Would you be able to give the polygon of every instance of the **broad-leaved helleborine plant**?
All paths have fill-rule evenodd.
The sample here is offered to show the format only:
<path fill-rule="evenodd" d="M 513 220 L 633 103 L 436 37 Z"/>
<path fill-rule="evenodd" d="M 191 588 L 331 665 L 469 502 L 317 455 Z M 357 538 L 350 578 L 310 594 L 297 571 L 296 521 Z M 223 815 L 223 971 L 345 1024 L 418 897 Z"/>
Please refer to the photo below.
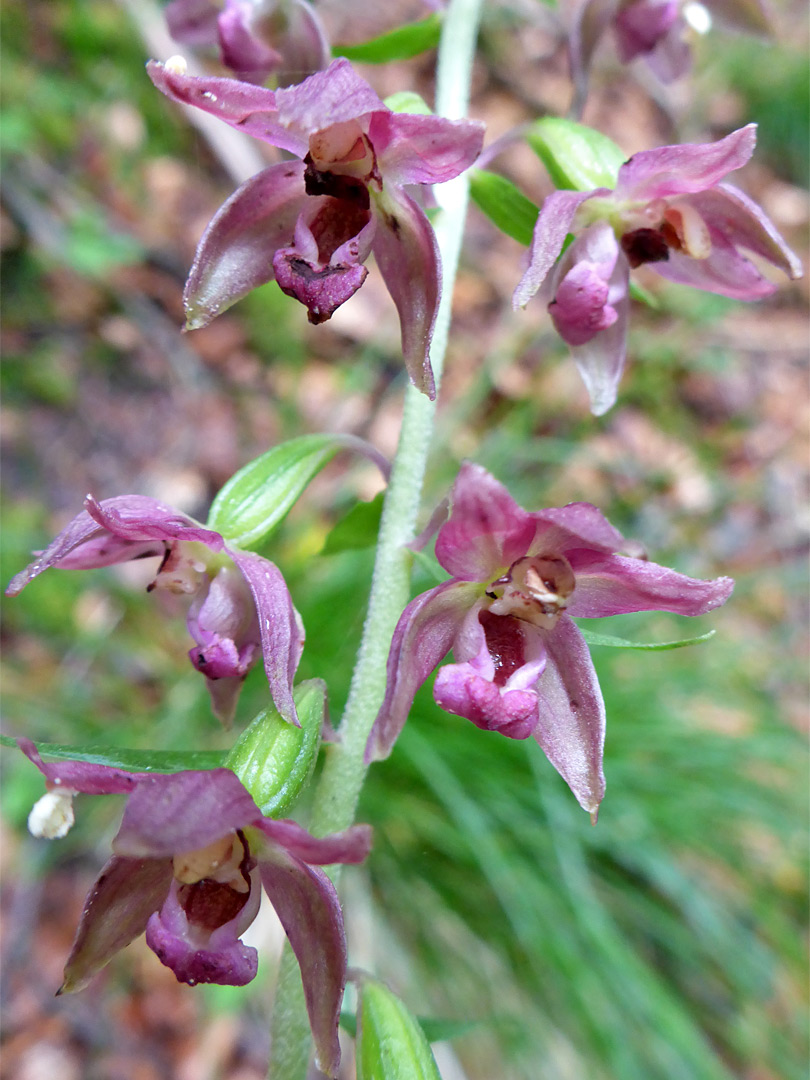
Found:
<path fill-rule="evenodd" d="M 205 676 L 215 713 L 225 724 L 231 723 L 243 680 L 253 664 L 262 656 L 273 700 L 284 719 L 298 724 L 291 689 L 304 644 L 304 631 L 281 572 L 267 559 L 227 543 L 220 534 L 201 525 L 188 516 L 152 498 L 130 494 L 99 501 L 88 495 L 84 508 L 31 564 L 13 578 L 5 593 L 14 596 L 47 568 L 90 569 L 157 555 L 162 560 L 148 590 L 160 589 L 192 598 L 186 622 L 195 645 L 188 653 L 193 666 Z"/>
<path fill-rule="evenodd" d="M 237 776 L 228 768 L 167 774 L 137 773 L 80 761 L 43 762 L 32 741 L 20 738 L 20 747 L 45 776 L 48 792 L 33 810 L 28 822 L 34 834 L 51 838 L 65 835 L 73 820 L 72 799 L 75 794 L 128 794 L 121 826 L 112 844 L 113 855 L 90 890 L 65 969 L 63 992 L 79 991 L 124 947 L 145 931 L 147 944 L 181 982 L 244 985 L 256 977 L 258 951 L 239 940 L 258 914 L 263 887 L 276 911 L 300 966 L 311 1026 L 321 1069 L 335 1076 L 340 1057 L 337 1028 L 346 974 L 346 945 L 342 914 L 337 894 L 321 865 L 362 862 L 370 849 L 370 829 L 362 824 L 325 838 L 315 838 L 294 821 L 265 818 Z"/>
<path fill-rule="evenodd" d="M 405 186 L 446 182 L 471 165 L 480 152 L 483 136 L 482 123 L 391 111 L 346 60 L 338 60 L 297 86 L 274 91 L 228 79 L 187 76 L 181 72 L 182 64 L 149 62 L 148 71 L 157 88 L 176 101 L 200 107 L 231 125 L 302 159 L 271 165 L 244 183 L 218 211 L 202 237 L 186 287 L 187 328 L 203 327 L 251 290 L 275 278 L 282 290 L 307 306 L 310 322 L 321 323 L 358 290 L 367 275 L 366 260 L 372 252 L 399 312 L 404 360 L 412 382 L 431 397 L 436 393 L 428 352 L 440 296 L 440 261 L 433 230 L 423 210 L 405 190 Z"/>
<path fill-rule="evenodd" d="M 432 691 L 439 707 L 470 720 L 479 727 L 520 740 L 532 735 L 585 809 L 595 816 L 605 790 L 602 762 L 605 728 L 605 706 L 587 646 L 572 617 L 592 618 L 645 610 L 665 611 L 692 616 L 703 614 L 725 603 L 734 585 L 727 576 L 710 581 L 697 580 L 645 560 L 615 554 L 625 544 L 622 535 L 588 502 L 528 513 L 516 504 L 504 487 L 479 465 L 464 464 L 453 487 L 451 516 L 438 532 L 435 553 L 452 578 L 419 596 L 407 606 L 396 627 L 389 656 L 387 691 L 367 748 L 368 759 L 387 757 L 405 722 L 417 689 L 452 648 L 455 662 L 440 668 Z"/>
<path fill-rule="evenodd" d="M 171 0 L 164 11 L 171 36 L 176 42 L 196 47 L 218 47 L 223 65 L 231 69 L 242 81 L 263 83 L 271 74 L 281 86 L 298 83 L 316 71 L 326 68 L 330 60 L 330 51 L 321 22 L 312 6 L 305 0 L 225 0 L 224 5 L 213 0 Z"/>
<path fill-rule="evenodd" d="M 626 357 L 630 270 L 645 263 L 669 280 L 741 300 L 755 300 L 769 295 L 777 289 L 742 251 L 748 251 L 797 279 L 802 273 L 801 264 L 761 208 L 737 188 L 721 182 L 724 176 L 747 163 L 754 151 L 757 125 L 751 124 L 714 143 L 667 146 L 635 154 L 619 170 L 615 189 L 600 188 L 592 191 L 558 190 L 545 199 L 534 230 L 527 269 L 514 294 L 514 307 L 523 307 L 548 279 L 545 294 L 551 297 L 547 308 L 561 337 L 568 343 L 590 395 L 592 413 L 602 415 L 614 404 Z M 574 241 L 563 251 L 567 234 L 574 234 Z"/>

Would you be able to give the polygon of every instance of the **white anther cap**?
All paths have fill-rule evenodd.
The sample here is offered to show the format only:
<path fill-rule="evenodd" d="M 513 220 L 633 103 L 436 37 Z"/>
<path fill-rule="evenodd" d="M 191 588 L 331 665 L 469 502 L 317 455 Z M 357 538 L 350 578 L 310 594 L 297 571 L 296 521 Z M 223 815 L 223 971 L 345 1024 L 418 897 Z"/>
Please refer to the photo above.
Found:
<path fill-rule="evenodd" d="M 181 55 L 177 54 L 172 56 L 165 61 L 163 66 L 169 73 L 177 75 L 185 75 L 187 71 L 188 67 L 186 59 Z"/>
<path fill-rule="evenodd" d="M 74 814 L 72 800 L 75 792 L 69 789 L 49 791 L 36 802 L 28 817 L 28 828 L 32 835 L 39 838 L 55 839 L 65 837 L 74 823 Z"/>

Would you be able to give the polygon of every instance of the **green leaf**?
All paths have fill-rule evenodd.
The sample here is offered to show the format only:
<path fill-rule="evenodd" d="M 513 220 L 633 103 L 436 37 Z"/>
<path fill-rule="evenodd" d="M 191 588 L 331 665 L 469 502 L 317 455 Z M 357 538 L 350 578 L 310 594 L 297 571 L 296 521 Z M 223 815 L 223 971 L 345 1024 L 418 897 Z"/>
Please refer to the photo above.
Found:
<path fill-rule="evenodd" d="M 441 17 L 437 14 L 432 14 L 425 19 L 399 27 L 394 30 L 359 44 L 335 46 L 332 51 L 335 57 L 343 56 L 354 62 L 383 63 L 411 58 L 437 46 L 441 30 Z"/>
<path fill-rule="evenodd" d="M 417 1020 L 428 1042 L 449 1041 L 464 1035 L 478 1026 L 477 1022 L 472 1020 L 459 1020 L 443 1018 L 425 1017 L 419 1016 Z"/>
<path fill-rule="evenodd" d="M 399 91 L 384 98 L 384 104 L 394 112 L 427 115 L 432 115 L 432 111 L 420 94 L 413 91 Z"/>
<path fill-rule="evenodd" d="M 326 537 L 321 554 L 332 554 L 349 550 L 357 550 L 375 546 L 382 512 L 384 493 L 380 492 L 373 500 L 359 502 L 335 524 Z"/>
<path fill-rule="evenodd" d="M 248 790 L 265 816 L 280 816 L 288 811 L 306 785 L 314 766 L 320 744 L 322 727 L 325 713 L 326 687 L 322 681 L 316 679 L 300 683 L 293 692 L 301 727 L 296 727 L 284 720 L 272 705 L 257 716 L 243 733 L 226 758 L 224 764 L 233 770 Z"/>
<path fill-rule="evenodd" d="M 702 635 L 690 638 L 667 642 L 660 642 L 644 643 L 631 641 L 610 635 L 606 635 L 579 627 L 580 631 L 588 645 L 599 645 L 608 647 L 652 651 L 665 651 L 705 643 L 716 635 L 716 630 L 711 630 Z"/>
<path fill-rule="evenodd" d="M 416 1016 L 416 1019 L 428 1042 L 447 1041 L 460 1037 L 478 1026 L 478 1021 Z M 357 1021 L 354 1013 L 342 1010 L 339 1021 L 340 1025 L 352 1038 L 356 1037 Z"/>
<path fill-rule="evenodd" d="M 161 751 L 126 749 L 92 745 L 66 745 L 43 742 L 35 742 L 37 749 L 43 756 L 63 760 L 79 761 L 109 766 L 130 771 L 168 773 L 190 769 L 204 770 L 221 767 L 224 763 L 225 753 L 221 751 Z M 0 736 L 0 745 L 16 748 L 16 739 L 6 736 Z"/>
<path fill-rule="evenodd" d="M 525 137 L 529 145 L 540 158 L 557 188 L 584 191 L 602 187 L 615 188 L 619 168 L 626 161 L 626 155 L 613 141 L 600 132 L 586 126 L 562 118 L 544 117 L 533 124 Z"/>
<path fill-rule="evenodd" d="M 426 1037 L 418 1022 L 401 1000 L 382 984 L 366 977 L 359 985 L 356 1080 L 440 1080 L 440 1075 Z"/>
<path fill-rule="evenodd" d="M 470 177 L 470 193 L 473 200 L 482 212 L 491 219 L 500 230 L 527 247 L 531 242 L 534 228 L 538 214 L 538 207 L 521 193 L 515 184 L 503 176 L 484 170 L 472 170 Z"/>
<path fill-rule="evenodd" d="M 271 532 L 287 514 L 315 474 L 342 449 L 351 444 L 346 436 L 315 434 L 295 438 L 273 448 L 243 467 L 225 484 L 214 499 L 206 525 L 242 547 L 254 546 Z"/>

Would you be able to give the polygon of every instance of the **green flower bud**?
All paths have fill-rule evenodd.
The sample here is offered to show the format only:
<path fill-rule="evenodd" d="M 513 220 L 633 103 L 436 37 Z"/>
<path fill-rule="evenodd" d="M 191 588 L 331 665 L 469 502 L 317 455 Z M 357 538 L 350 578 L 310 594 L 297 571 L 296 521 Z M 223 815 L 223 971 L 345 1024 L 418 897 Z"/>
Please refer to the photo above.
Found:
<path fill-rule="evenodd" d="M 440 1075 L 428 1042 L 419 1024 L 400 999 L 381 983 L 364 977 L 358 987 L 357 1034 L 357 1080 L 440 1080 Z"/>
<path fill-rule="evenodd" d="M 321 731 L 325 712 L 326 688 L 322 680 L 304 681 L 294 688 L 293 694 L 301 727 L 296 727 L 284 720 L 272 704 L 258 715 L 245 730 L 223 763 L 235 772 L 265 816 L 279 817 L 285 814 L 297 799 L 307 782 L 314 766 L 321 740 Z"/>

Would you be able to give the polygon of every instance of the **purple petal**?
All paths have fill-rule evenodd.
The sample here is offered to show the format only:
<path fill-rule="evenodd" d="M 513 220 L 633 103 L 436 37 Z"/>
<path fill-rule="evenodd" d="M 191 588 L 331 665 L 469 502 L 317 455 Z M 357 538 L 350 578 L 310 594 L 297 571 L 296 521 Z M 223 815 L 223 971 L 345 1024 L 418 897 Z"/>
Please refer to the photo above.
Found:
<path fill-rule="evenodd" d="M 380 111 L 373 114 L 369 129 L 369 140 L 374 148 L 380 170 L 386 183 L 403 184 L 423 184 L 442 183 L 455 177 L 472 165 L 481 152 L 485 127 L 482 122 L 467 120 L 451 120 L 431 115 L 385 112 Z"/>
<path fill-rule="evenodd" d="M 579 630 L 567 615 L 563 615 L 554 630 L 546 635 L 547 665 L 535 689 L 540 700 L 539 712 L 540 716 L 534 735 L 550 762 L 568 784 L 581 806 L 595 817 L 605 789 L 602 761 L 605 730 L 605 716 L 604 703 L 588 649 Z"/>
<path fill-rule="evenodd" d="M 217 21 L 220 8 L 211 0 L 170 0 L 172 1 L 163 9 L 170 35 L 176 42 L 196 46 L 207 46 L 217 44 Z"/>
<path fill-rule="evenodd" d="M 801 278 L 803 273 L 801 261 L 788 246 L 771 221 L 757 204 L 735 186 L 720 183 L 716 188 L 687 197 L 684 201 L 696 210 L 714 233 L 722 234 L 734 247 L 742 247 L 760 256 L 784 271 L 792 279 Z"/>
<path fill-rule="evenodd" d="M 742 167 L 752 156 L 756 142 L 756 124 L 750 124 L 713 143 L 671 145 L 637 153 L 621 166 L 615 191 L 617 200 L 648 200 L 703 191 L 714 186 L 730 172 Z"/>
<path fill-rule="evenodd" d="M 672 250 L 667 261 L 651 264 L 651 268 L 661 276 L 670 281 L 741 300 L 750 301 L 770 296 L 778 287 L 764 277 L 749 259 L 742 255 L 727 238 L 710 226 L 711 252 L 706 259 L 698 259 Z"/>
<path fill-rule="evenodd" d="M 231 547 L 228 551 L 249 586 L 256 607 L 265 669 L 273 702 L 283 718 L 294 725 L 299 726 L 292 690 L 294 677 L 303 651 L 304 633 L 282 574 L 272 562 L 254 553 Z"/>
<path fill-rule="evenodd" d="M 318 267 L 304 262 L 293 249 L 281 249 L 274 256 L 273 267 L 277 283 L 283 292 L 293 297 L 306 306 L 309 312 L 309 321 L 318 324 L 326 320 L 361 287 L 368 273 L 364 265 L 351 265 Z"/>
<path fill-rule="evenodd" d="M 609 553 L 613 552 L 623 544 L 624 538 L 607 520 L 601 512 L 590 503 L 580 502 L 569 504 L 561 508 L 550 508 L 536 512 L 531 515 L 537 526 L 536 536 L 530 547 L 530 554 L 561 554 L 569 558 L 575 571 L 578 565 L 577 556 L 580 549 Z"/>
<path fill-rule="evenodd" d="M 468 664 L 453 664 L 440 667 L 434 687 L 434 699 L 439 707 L 448 712 L 468 719 L 481 729 L 495 732 L 509 738 L 521 740 L 527 738 L 533 733 L 538 721 L 538 698 L 535 692 L 519 690 L 506 691 L 480 675 Z"/>
<path fill-rule="evenodd" d="M 244 681 L 244 677 L 221 677 L 214 679 L 206 678 L 206 688 L 209 694 L 213 713 L 226 729 L 230 729 L 233 723 L 239 698 Z"/>
<path fill-rule="evenodd" d="M 252 23 L 257 12 L 257 5 L 249 0 L 229 0 L 219 16 L 217 27 L 222 63 L 234 71 L 240 79 L 251 82 L 262 83 L 282 62 L 282 55 L 258 34 L 254 30 Z"/>
<path fill-rule="evenodd" d="M 113 850 L 118 854 L 132 858 L 160 858 L 204 847 L 234 831 L 255 823 L 261 819 L 261 813 L 242 783 L 229 768 L 203 771 L 192 770 L 166 775 L 154 775 L 139 783 L 128 799 L 119 831 L 113 842 Z"/>
<path fill-rule="evenodd" d="M 259 645 L 258 621 L 254 601 L 243 577 L 234 565 L 221 567 L 213 579 L 205 582 L 206 586 L 195 598 L 188 613 L 187 626 L 197 646 L 189 654 L 195 667 L 210 679 L 234 676 L 244 677 L 252 664 Z"/>
<path fill-rule="evenodd" d="M 227 918 L 234 901 L 242 903 L 239 894 L 215 882 L 202 881 L 190 886 L 181 886 L 175 879 L 159 911 L 152 915 L 146 927 L 146 941 L 162 963 L 171 969 L 179 981 L 191 985 L 202 983 L 242 986 L 250 982 L 257 974 L 258 954 L 255 948 L 244 945 L 238 938 L 254 920 L 261 902 L 261 884 L 256 870 L 250 874 L 250 890 L 236 914 L 231 918 Z M 224 906 L 225 921 L 217 924 Z M 203 921 L 193 918 L 193 914 L 204 915 Z M 181 899 L 185 892 L 185 906 Z"/>
<path fill-rule="evenodd" d="M 365 753 L 366 762 L 387 758 L 406 720 L 416 691 L 451 648 L 455 636 L 469 608 L 475 604 L 480 591 L 478 587 L 455 581 L 449 581 L 417 597 L 406 607 L 395 628 L 388 659 L 386 695 L 371 732 Z"/>
<path fill-rule="evenodd" d="M 168 892 L 172 879 L 172 862 L 167 859 L 133 859 L 114 856 L 106 865 L 88 894 L 72 948 L 65 968 L 63 985 L 59 992 L 73 992 L 83 989 L 97 972 L 119 951 L 144 932 L 149 918 L 161 905 Z"/>
<path fill-rule="evenodd" d="M 576 588 L 568 609 L 570 615 L 589 618 L 646 610 L 664 611 L 691 616 L 704 614 L 724 604 L 733 590 L 733 580 L 726 577 L 710 580 L 694 579 L 649 561 L 617 555 L 596 556 L 576 566 Z"/>
<path fill-rule="evenodd" d="M 555 286 L 555 299 L 549 307 L 555 326 L 571 347 L 571 352 L 588 391 L 592 414 L 603 415 L 614 404 L 626 357 L 627 329 L 629 310 L 629 268 L 626 257 L 621 253 L 612 229 L 607 222 L 599 222 L 588 228 L 567 250 L 555 271 L 554 280 L 562 279 L 561 284 Z M 561 289 L 578 267 L 584 265 L 590 270 L 588 281 L 572 280 L 568 291 L 561 296 Z M 604 282 L 604 301 L 600 311 L 598 304 L 601 295 L 594 285 L 600 280 Z"/>
<path fill-rule="evenodd" d="M 288 819 L 276 820 L 265 818 L 256 824 L 269 840 L 286 850 L 294 858 L 317 865 L 346 864 L 355 864 L 363 862 L 371 848 L 372 830 L 367 825 L 356 825 L 340 833 L 317 839 L 296 822 Z"/>
<path fill-rule="evenodd" d="M 512 739 L 523 739 L 531 735 L 538 721 L 538 700 L 534 687 L 545 666 L 546 658 L 543 637 L 530 626 L 510 617 L 500 617 L 473 609 L 454 643 L 454 657 L 459 662 L 440 668 L 434 686 L 434 699 L 439 706 L 449 712 L 469 719 L 481 729 L 494 731 Z"/>
<path fill-rule="evenodd" d="M 66 789 L 86 794 L 100 794 L 131 793 L 139 783 L 154 778 L 152 773 L 135 773 L 104 765 L 78 761 L 62 761 L 44 762 L 32 740 L 25 738 L 19 738 L 16 743 L 20 748 L 44 776 L 49 787 Z"/>
<path fill-rule="evenodd" d="M 189 656 L 196 670 L 206 675 L 208 681 L 217 681 L 231 678 L 244 679 L 253 662 L 256 647 L 250 644 L 239 651 L 232 639 L 217 637 L 208 644 L 203 652 L 198 645 L 189 651 Z"/>
<path fill-rule="evenodd" d="M 325 71 L 317 72 L 299 85 L 276 91 L 275 98 L 279 122 L 292 133 L 297 133 L 301 144 L 306 144 L 309 135 L 346 121 L 357 120 L 375 111 L 388 111 L 386 107 L 370 85 L 356 73 L 348 60 L 341 58 L 332 62 Z"/>
<path fill-rule="evenodd" d="M 503 485 L 481 466 L 466 461 L 461 467 L 452 492 L 452 511 L 449 519 L 439 530 L 435 548 L 436 557 L 443 567 L 456 578 L 465 581 L 487 582 L 504 572 L 513 562 L 527 553 L 535 533 L 535 518 L 516 503 Z"/>
<path fill-rule="evenodd" d="M 358 290 L 367 276 L 367 269 L 360 264 L 368 257 L 378 223 L 368 210 L 342 198 L 310 196 L 296 221 L 293 246 L 281 248 L 273 256 L 273 269 L 279 287 L 307 307 L 309 321 L 316 324 L 328 320 L 336 309 Z"/>
<path fill-rule="evenodd" d="M 203 528 L 187 516 L 156 500 L 144 496 L 126 495 L 97 502 L 92 496 L 86 496 L 85 507 L 30 565 L 14 577 L 5 593 L 10 596 L 17 595 L 31 580 L 52 566 L 68 569 L 86 569 L 109 565 L 152 554 L 163 554 L 163 541 L 186 540 L 202 542 L 214 551 L 222 550 L 223 542 L 219 534 Z"/>
<path fill-rule="evenodd" d="M 590 341 L 595 335 L 613 325 L 617 319 L 617 311 L 608 303 L 608 284 L 592 263 L 578 262 L 564 276 L 557 287 L 554 299 L 548 307 L 557 331 L 570 346 L 581 345 Z"/>
<path fill-rule="evenodd" d="M 569 58 L 571 69 L 571 76 L 576 88 L 576 95 L 572 115 L 580 115 L 587 96 L 588 73 L 594 52 L 615 12 L 616 0 L 581 0 L 570 8 L 571 20 L 568 39 Z"/>
<path fill-rule="evenodd" d="M 341 907 L 334 886 L 322 870 L 310 867 L 279 849 L 275 849 L 270 857 L 261 859 L 260 870 L 263 884 L 284 928 L 300 967 L 308 1015 L 315 1045 L 317 1066 L 330 1077 L 336 1076 L 340 1060 L 338 1022 L 345 983 L 347 955 Z"/>
<path fill-rule="evenodd" d="M 89 494 L 85 500 L 85 509 L 95 522 L 115 536 L 137 542 L 152 539 L 164 541 L 178 540 L 203 543 L 213 551 L 221 551 L 225 543 L 220 534 L 201 526 L 186 515 L 153 499 L 141 496 L 120 496 L 98 502 Z"/>
<path fill-rule="evenodd" d="M 238 939 L 216 950 L 196 947 L 177 933 L 166 928 L 159 914 L 155 912 L 149 920 L 146 929 L 146 940 L 148 945 L 164 965 L 172 970 L 179 982 L 191 985 L 212 983 L 221 985 L 244 986 L 255 978 L 258 968 L 258 953 L 256 949 L 245 945 Z"/>
<path fill-rule="evenodd" d="M 188 329 L 201 328 L 253 289 L 273 279 L 273 257 L 277 249 L 290 243 L 294 234 L 295 224 L 305 199 L 303 162 L 283 162 L 269 167 L 248 180 L 223 204 L 209 224 L 200 242 L 184 293 Z"/>
<path fill-rule="evenodd" d="M 514 292 L 513 308 L 524 307 L 539 289 L 562 250 L 566 237 L 571 230 L 576 212 L 581 204 L 598 192 L 555 191 L 545 199 L 536 223 L 529 252 L 529 266 Z"/>
<path fill-rule="evenodd" d="M 640 55 L 651 52 L 670 31 L 678 20 L 679 10 L 678 0 L 632 0 L 620 6 L 613 21 L 613 25 L 617 41 L 617 49 L 621 63 L 628 63 Z"/>
<path fill-rule="evenodd" d="M 389 184 L 380 195 L 373 192 L 372 207 L 378 224 L 372 249 L 378 266 L 399 313 L 403 358 L 412 383 L 430 398 L 435 398 L 435 384 L 429 357 L 429 351 L 441 292 L 441 270 L 440 257 L 434 232 L 424 212 L 403 190 Z"/>
<path fill-rule="evenodd" d="M 600 416 L 615 402 L 617 385 L 622 373 L 625 358 L 629 268 L 610 225 L 606 222 L 598 222 L 586 229 L 567 249 L 553 274 L 553 299 L 548 309 L 558 332 L 569 345 L 588 389 L 593 413 Z"/>
<path fill-rule="evenodd" d="M 684 18 L 680 15 L 669 33 L 660 39 L 656 46 L 645 58 L 648 65 L 657 78 L 663 83 L 671 83 L 685 76 L 692 68 L 692 50 L 690 42 L 691 31 Z"/>
<path fill-rule="evenodd" d="M 301 158 L 307 153 L 307 139 L 299 134 L 288 131 L 280 118 L 276 103 L 276 92 L 233 79 L 206 76 L 200 77 L 179 74 L 154 61 L 147 63 L 147 71 L 155 86 L 177 103 L 198 107 L 240 130 L 272 145 L 288 151 Z"/>
<path fill-rule="evenodd" d="M 253 615 L 253 625 L 249 634 L 240 635 L 239 644 L 230 637 L 200 630 L 199 622 L 194 624 L 189 619 L 189 629 L 197 643 L 188 654 L 193 666 L 206 677 L 206 685 L 210 695 L 214 713 L 227 729 L 231 726 L 242 684 L 248 672 L 253 665 L 260 650 L 258 626 L 251 599 L 251 611 Z M 205 607 L 210 599 L 210 592 L 206 602 Z"/>
<path fill-rule="evenodd" d="M 628 303 L 616 307 L 617 319 L 613 324 L 585 344 L 571 347 L 571 353 L 589 395 L 591 413 L 596 416 L 604 415 L 615 404 L 619 383 L 622 376 L 626 358 Z"/>
<path fill-rule="evenodd" d="M 273 39 L 282 57 L 282 64 L 276 74 L 280 87 L 296 83 L 315 72 L 327 67 L 331 58 L 331 51 L 321 22 L 312 6 L 304 0 L 288 0 L 283 6 L 283 26 L 275 30 Z"/>

